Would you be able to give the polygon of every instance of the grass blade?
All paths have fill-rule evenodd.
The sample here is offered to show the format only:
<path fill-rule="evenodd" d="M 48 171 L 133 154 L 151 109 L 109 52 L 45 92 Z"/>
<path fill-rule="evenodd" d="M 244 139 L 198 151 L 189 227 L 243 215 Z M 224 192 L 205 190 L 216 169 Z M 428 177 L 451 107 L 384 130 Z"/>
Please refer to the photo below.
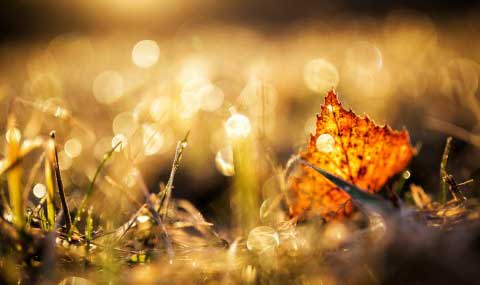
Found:
<path fill-rule="evenodd" d="M 62 207 L 66 220 L 66 228 L 67 232 L 69 232 L 72 225 L 71 215 L 69 209 L 66 199 L 66 197 L 61 176 L 58 159 L 58 154 L 56 146 L 54 141 L 53 147 L 53 164 L 55 172 L 55 176 Z M 53 141 L 55 140 L 55 132 L 51 131 L 50 136 Z"/>
<path fill-rule="evenodd" d="M 47 143 L 45 153 L 46 151 L 44 163 L 45 182 L 47 191 L 46 195 L 47 207 L 47 218 L 50 230 L 53 230 L 55 226 L 55 217 L 54 196 L 55 190 L 53 166 L 54 156 L 54 142 L 52 138 L 50 138 Z"/>
<path fill-rule="evenodd" d="M 184 150 L 187 146 L 188 137 L 190 132 L 188 131 L 183 140 L 179 141 L 177 144 L 176 150 L 168 182 L 164 190 L 159 193 L 160 203 L 160 209 L 158 209 L 161 213 L 163 219 L 165 219 L 168 213 L 168 209 L 172 191 L 174 178 L 177 171 L 180 165 Z"/>
<path fill-rule="evenodd" d="M 93 192 L 96 181 L 100 173 L 108 161 L 116 150 L 122 143 L 120 140 L 110 151 L 109 151 L 105 154 L 100 164 L 97 168 L 93 178 L 81 203 L 73 220 L 73 222 L 72 226 L 68 232 L 68 237 L 70 237 L 78 222 L 81 218 L 81 216 L 85 210 L 86 205 L 89 199 Z"/>
<path fill-rule="evenodd" d="M 20 154 L 20 146 L 21 134 L 19 130 L 15 128 L 16 119 L 12 112 L 14 107 L 11 103 L 7 124 L 7 141 L 6 158 L 7 164 L 12 166 L 7 173 L 7 180 L 11 207 L 13 212 L 13 224 L 18 229 L 22 229 L 24 226 L 24 211 L 23 206 L 22 183 L 22 168 L 20 163 L 16 163 L 21 161 Z"/>
<path fill-rule="evenodd" d="M 306 165 L 316 171 L 322 175 L 338 187 L 343 190 L 350 195 L 351 199 L 356 205 L 367 210 L 379 211 L 384 213 L 392 211 L 391 205 L 385 200 L 375 195 L 370 194 L 354 185 L 312 164 L 300 158 L 300 162 Z"/>

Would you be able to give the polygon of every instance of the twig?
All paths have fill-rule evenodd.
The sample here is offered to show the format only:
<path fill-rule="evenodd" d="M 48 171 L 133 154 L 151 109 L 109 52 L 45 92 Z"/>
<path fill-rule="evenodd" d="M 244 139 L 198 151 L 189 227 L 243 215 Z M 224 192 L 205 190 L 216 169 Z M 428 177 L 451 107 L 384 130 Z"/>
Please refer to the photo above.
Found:
<path fill-rule="evenodd" d="M 448 182 L 450 192 L 455 200 L 455 201 L 459 201 L 463 202 L 467 200 L 466 196 L 463 193 L 458 186 L 453 176 L 454 175 L 446 175 L 446 176 L 444 179 L 447 184 Z"/>
<path fill-rule="evenodd" d="M 446 141 L 446 143 L 442 158 L 440 165 L 440 203 L 445 204 L 447 199 L 448 185 L 448 183 L 446 179 L 448 175 L 446 168 L 448 160 L 449 153 L 451 148 L 452 137 L 448 137 Z"/>
<path fill-rule="evenodd" d="M 474 182 L 474 179 L 471 179 L 467 180 L 463 182 L 457 184 L 457 186 L 463 186 Z"/>

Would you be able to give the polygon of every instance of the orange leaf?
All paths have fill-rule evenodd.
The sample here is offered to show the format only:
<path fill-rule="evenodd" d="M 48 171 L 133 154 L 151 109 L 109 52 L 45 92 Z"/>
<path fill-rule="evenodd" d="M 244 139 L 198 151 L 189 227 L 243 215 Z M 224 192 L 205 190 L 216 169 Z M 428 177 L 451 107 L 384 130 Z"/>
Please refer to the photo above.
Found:
<path fill-rule="evenodd" d="M 345 110 L 338 100 L 335 91 L 330 91 L 325 98 L 325 101 L 321 108 L 321 112 L 317 117 L 316 130 L 315 135 L 311 135 L 310 142 L 306 150 L 300 152 L 300 157 L 314 165 L 327 171 L 371 193 L 378 192 L 391 177 L 405 168 L 413 156 L 414 150 L 410 144 L 408 132 L 404 130 L 400 132 L 393 130 L 388 126 L 379 126 L 367 117 L 360 117 L 351 111 Z M 299 170 L 299 175 L 292 176 L 289 180 L 289 186 L 290 190 L 288 199 L 290 214 L 295 217 L 309 217 L 313 215 L 319 215 L 329 219 L 333 217 L 340 218 L 350 215 L 354 210 L 349 195 L 337 187 L 321 175 L 305 165 L 300 165 Z"/>

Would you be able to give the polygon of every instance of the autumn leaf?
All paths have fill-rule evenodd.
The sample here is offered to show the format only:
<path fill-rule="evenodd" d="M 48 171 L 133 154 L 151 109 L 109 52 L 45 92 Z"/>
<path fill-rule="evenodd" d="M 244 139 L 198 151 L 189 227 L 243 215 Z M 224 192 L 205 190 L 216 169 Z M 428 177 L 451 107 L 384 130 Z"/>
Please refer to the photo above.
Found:
<path fill-rule="evenodd" d="M 335 92 L 331 90 L 325 98 L 324 103 L 321 107 L 321 113 L 317 115 L 316 130 L 315 134 L 311 135 L 309 144 L 306 150 L 301 151 L 299 155 L 302 159 L 315 166 L 331 173 L 345 180 L 370 193 L 377 193 L 391 177 L 405 168 L 413 156 L 414 150 L 410 144 L 408 132 L 404 130 L 400 132 L 393 130 L 388 126 L 378 126 L 366 116 L 360 117 L 351 111 L 345 110 L 340 103 Z M 341 218 L 349 215 L 355 210 L 348 194 L 343 191 L 309 166 L 302 164 L 299 168 L 299 173 L 290 177 L 288 199 L 290 214 L 294 217 L 307 217 L 319 215 L 329 219 L 334 218 Z"/>

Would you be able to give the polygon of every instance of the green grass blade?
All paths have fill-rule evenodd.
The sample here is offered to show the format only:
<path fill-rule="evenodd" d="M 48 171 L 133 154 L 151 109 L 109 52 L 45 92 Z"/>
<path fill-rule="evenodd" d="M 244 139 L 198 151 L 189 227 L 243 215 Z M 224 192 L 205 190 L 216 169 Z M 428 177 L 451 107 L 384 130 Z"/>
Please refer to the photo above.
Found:
<path fill-rule="evenodd" d="M 116 149 L 120 146 L 122 142 L 118 142 L 113 148 L 104 155 L 103 159 L 100 164 L 97 168 L 93 178 L 85 195 L 78 209 L 74 219 L 73 220 L 72 226 L 68 232 L 68 236 L 70 237 L 76 227 L 76 225 L 80 219 L 82 214 L 85 210 L 86 205 L 89 199 L 93 192 L 96 181 L 98 177 L 102 170 L 105 166 L 108 161 L 112 156 Z"/>
<path fill-rule="evenodd" d="M 354 185 L 322 169 L 300 158 L 300 162 L 306 165 L 316 171 L 322 175 L 338 187 L 343 190 L 350 195 L 351 199 L 356 205 L 367 210 L 371 210 L 376 212 L 380 212 L 384 213 L 393 211 L 391 205 L 385 200 L 375 195 L 370 194 Z"/>

